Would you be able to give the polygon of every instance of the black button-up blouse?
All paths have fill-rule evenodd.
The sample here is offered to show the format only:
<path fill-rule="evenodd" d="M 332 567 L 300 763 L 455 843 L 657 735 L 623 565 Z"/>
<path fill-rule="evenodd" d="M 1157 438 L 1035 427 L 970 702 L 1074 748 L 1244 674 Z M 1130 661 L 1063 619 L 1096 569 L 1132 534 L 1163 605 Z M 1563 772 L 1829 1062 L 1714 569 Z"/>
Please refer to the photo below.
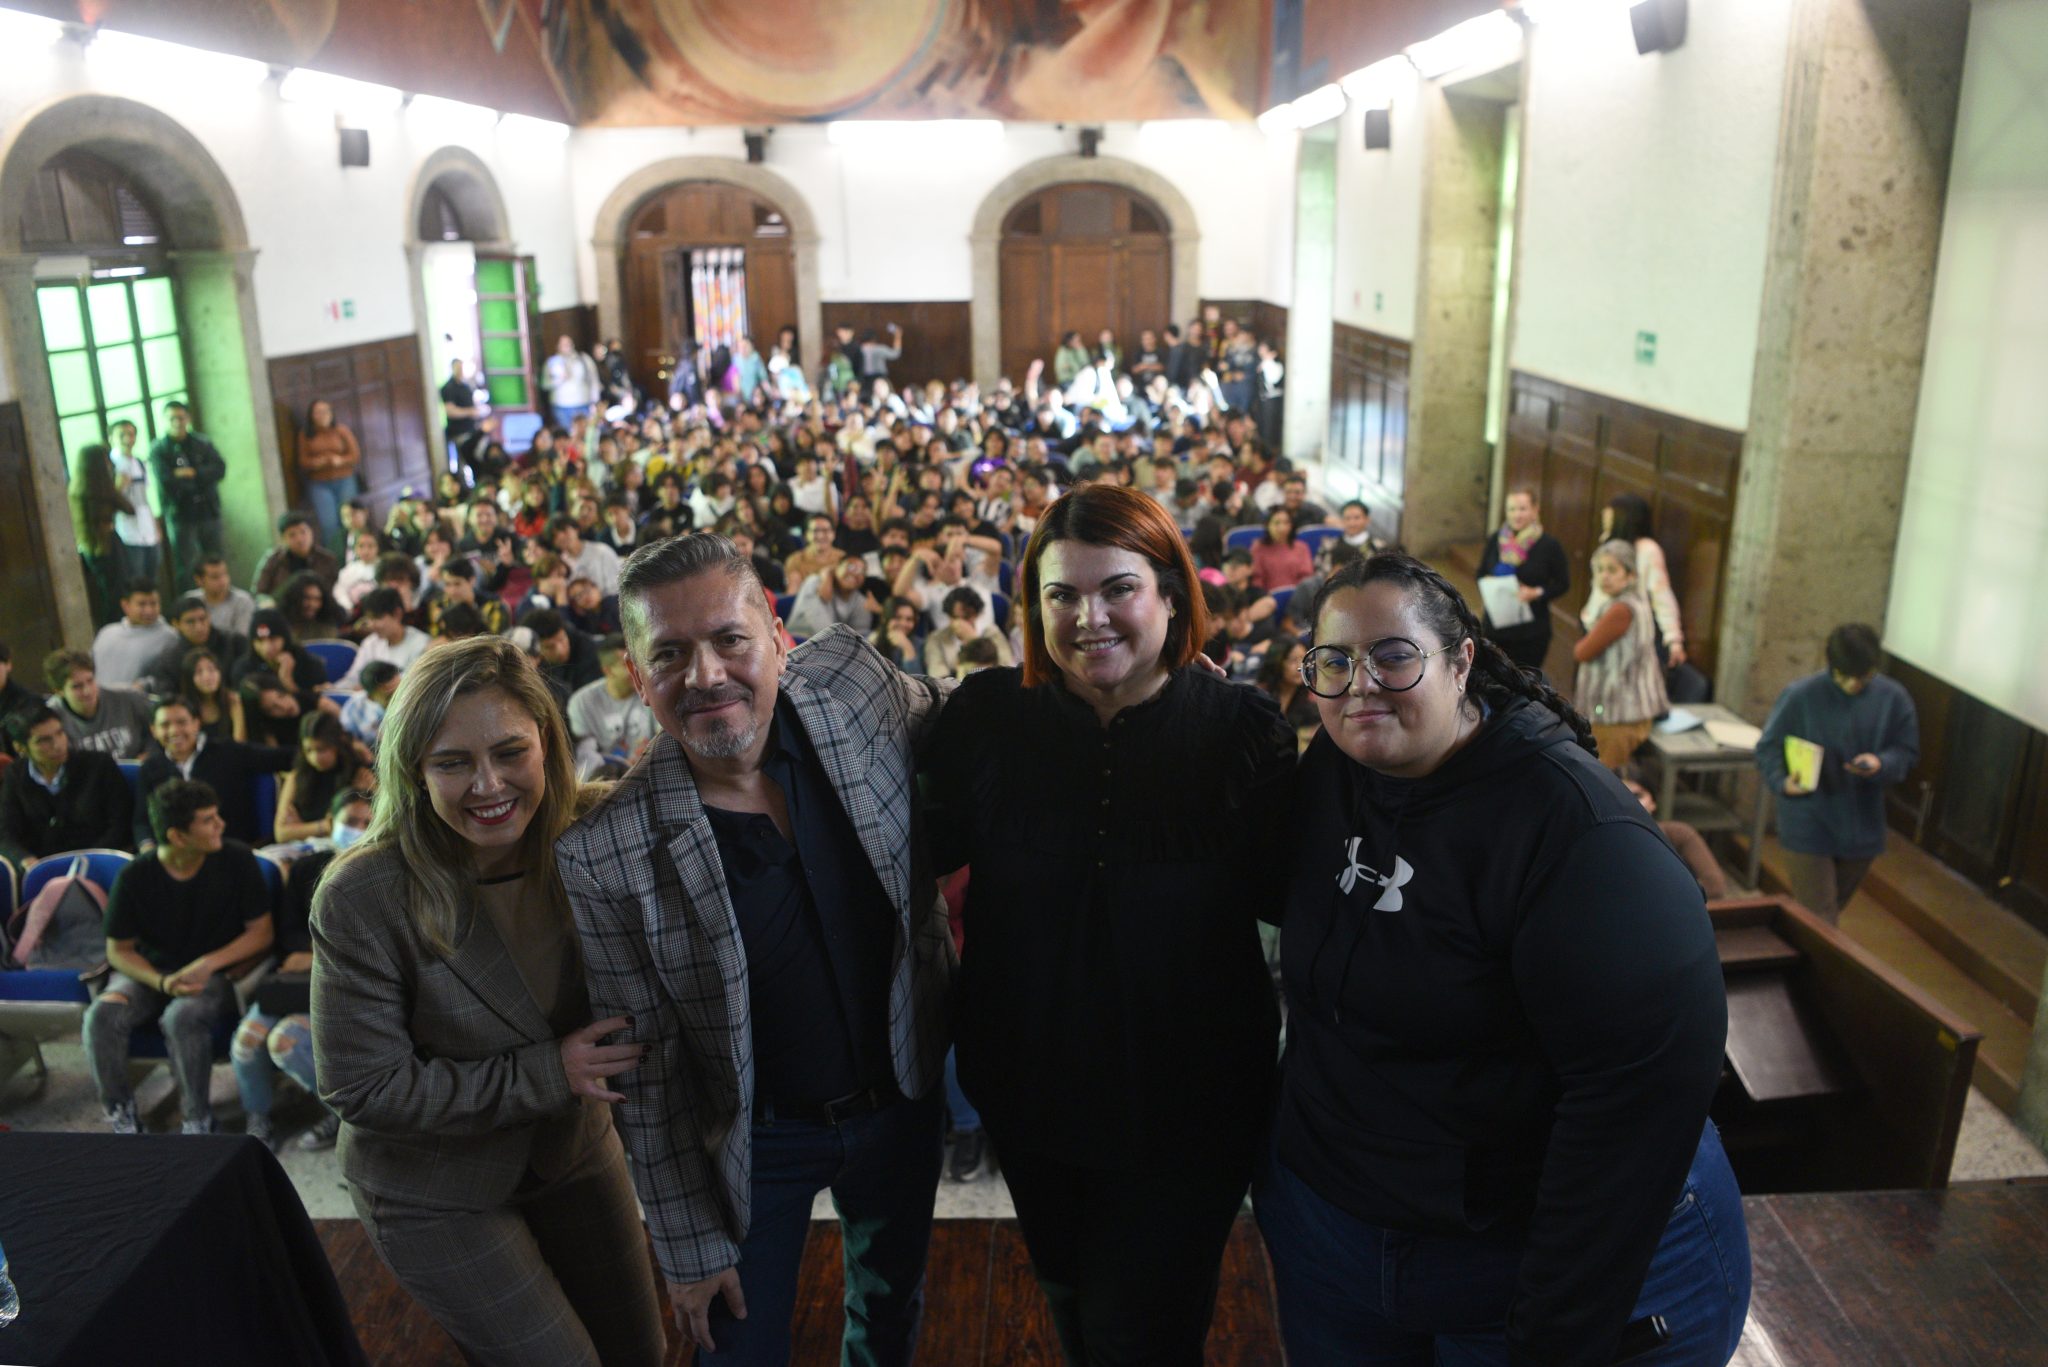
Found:
<path fill-rule="evenodd" d="M 1279 1015 L 1257 935 L 1258 920 L 1277 920 L 1287 880 L 1278 862 L 1295 758 L 1295 737 L 1268 696 L 1188 667 L 1177 670 L 1159 694 L 1102 724 L 1088 705 L 1057 684 L 1025 689 L 1017 668 L 984 669 L 965 679 L 942 713 L 924 755 L 938 868 L 972 865 L 963 918 L 965 945 L 956 996 L 959 1077 L 999 1143 L 1087 1166 L 1115 1168 L 1230 1154 L 1248 1144 L 1267 1114 Z"/>

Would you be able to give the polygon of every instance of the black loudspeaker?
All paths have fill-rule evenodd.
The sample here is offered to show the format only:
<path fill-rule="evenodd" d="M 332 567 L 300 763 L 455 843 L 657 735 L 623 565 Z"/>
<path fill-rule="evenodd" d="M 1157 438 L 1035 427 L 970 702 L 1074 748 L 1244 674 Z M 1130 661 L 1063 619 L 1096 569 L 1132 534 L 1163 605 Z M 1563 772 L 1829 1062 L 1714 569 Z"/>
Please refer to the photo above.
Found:
<path fill-rule="evenodd" d="M 339 128 L 339 143 L 340 165 L 344 167 L 368 167 L 370 163 L 370 145 L 367 129 Z"/>
<path fill-rule="evenodd" d="M 767 135 L 762 132 L 747 132 L 743 134 L 746 153 L 746 162 L 754 164 L 765 163 L 765 150 Z"/>
<path fill-rule="evenodd" d="M 1685 41 L 1687 26 L 1687 0 L 1642 0 L 1631 7 L 1630 16 L 1635 44 L 1640 55 L 1677 50 Z"/>
<path fill-rule="evenodd" d="M 1079 130 L 1079 147 L 1080 155 L 1085 158 L 1096 158 L 1099 154 L 1099 146 L 1103 138 L 1103 130 L 1098 127 L 1084 127 Z"/>
<path fill-rule="evenodd" d="M 1367 150 L 1385 150 L 1391 148 L 1391 110 L 1387 108 L 1369 108 L 1364 111 L 1364 145 Z"/>

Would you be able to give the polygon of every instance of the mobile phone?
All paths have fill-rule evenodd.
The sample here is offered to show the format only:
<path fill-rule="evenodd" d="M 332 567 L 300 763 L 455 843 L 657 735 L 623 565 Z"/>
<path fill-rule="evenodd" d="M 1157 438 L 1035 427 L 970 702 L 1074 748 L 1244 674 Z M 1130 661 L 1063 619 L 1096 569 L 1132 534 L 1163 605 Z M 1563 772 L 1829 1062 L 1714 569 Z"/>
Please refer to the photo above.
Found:
<path fill-rule="evenodd" d="M 1626 1325 L 1618 1342 L 1612 1362 L 1618 1366 L 1650 1352 L 1668 1342 L 1672 1336 L 1664 1316 L 1653 1315 L 1632 1321 Z"/>

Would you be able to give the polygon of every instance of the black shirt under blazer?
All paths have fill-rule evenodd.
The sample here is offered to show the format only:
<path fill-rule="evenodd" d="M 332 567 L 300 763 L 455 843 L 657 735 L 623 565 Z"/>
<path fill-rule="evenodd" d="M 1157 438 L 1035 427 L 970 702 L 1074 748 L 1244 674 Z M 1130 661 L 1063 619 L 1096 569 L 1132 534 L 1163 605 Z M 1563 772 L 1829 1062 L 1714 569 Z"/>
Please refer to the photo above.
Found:
<path fill-rule="evenodd" d="M 1107 725 L 1060 683 L 1026 689 L 1017 668 L 985 668 L 962 681 L 926 749 L 938 867 L 973 866 L 963 912 L 965 943 L 956 1031 L 961 1083 L 1000 1142 L 1081 1166 L 1114 1169 L 1136 1162 L 1231 1156 L 1249 1144 L 1267 1116 L 1278 1030 L 1277 1002 L 1257 934 L 1258 920 L 1277 921 L 1285 882 L 1275 873 L 1295 762 L 1296 738 L 1266 693 L 1183 666 L 1154 698 L 1122 711 Z"/>

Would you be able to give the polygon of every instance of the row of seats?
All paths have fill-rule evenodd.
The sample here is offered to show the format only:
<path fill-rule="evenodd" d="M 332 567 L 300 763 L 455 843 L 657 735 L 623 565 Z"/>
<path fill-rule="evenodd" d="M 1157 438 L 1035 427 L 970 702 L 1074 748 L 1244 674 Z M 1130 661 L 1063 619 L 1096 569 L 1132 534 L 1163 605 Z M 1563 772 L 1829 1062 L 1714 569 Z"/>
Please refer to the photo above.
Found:
<path fill-rule="evenodd" d="M 1312 554 L 1319 554 L 1324 543 L 1343 534 L 1341 528 L 1317 525 L 1297 528 L 1294 534 L 1297 539 L 1307 546 Z M 1231 528 L 1225 535 L 1225 550 L 1251 550 L 1264 535 L 1263 525 L 1248 525 Z M 1184 528 L 1185 533 L 1192 534 L 1192 529 Z"/>

